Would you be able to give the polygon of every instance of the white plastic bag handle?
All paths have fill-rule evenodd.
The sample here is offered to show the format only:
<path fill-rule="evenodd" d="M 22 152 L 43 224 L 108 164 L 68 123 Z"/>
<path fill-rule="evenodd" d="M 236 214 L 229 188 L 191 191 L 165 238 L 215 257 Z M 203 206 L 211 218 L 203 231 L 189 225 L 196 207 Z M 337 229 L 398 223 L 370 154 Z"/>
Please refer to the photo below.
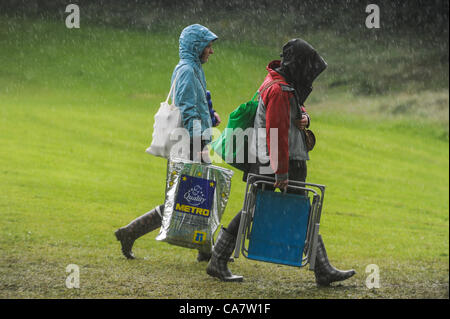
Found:
<path fill-rule="evenodd" d="M 171 93 L 173 92 L 172 97 L 172 103 L 176 103 L 174 102 L 175 98 L 175 87 L 179 74 L 179 72 L 177 72 L 176 76 L 173 82 L 169 92 L 167 98 L 165 102 L 166 103 L 168 104 L 169 98 L 171 97 Z"/>

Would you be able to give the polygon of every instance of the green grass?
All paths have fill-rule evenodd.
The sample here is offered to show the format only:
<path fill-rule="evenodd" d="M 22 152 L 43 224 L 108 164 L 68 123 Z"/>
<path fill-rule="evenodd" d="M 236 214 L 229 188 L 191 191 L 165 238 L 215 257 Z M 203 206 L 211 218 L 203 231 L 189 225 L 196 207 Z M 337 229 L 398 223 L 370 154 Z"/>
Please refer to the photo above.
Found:
<path fill-rule="evenodd" d="M 143 153 L 150 142 L 154 114 L 168 91 L 170 74 L 177 61 L 177 38 L 158 33 L 84 26 L 79 30 L 69 30 L 61 23 L 17 20 L 0 16 L 0 298 L 135 298 L 448 298 L 449 205 L 448 88 L 432 90 L 427 85 L 419 92 L 399 90 L 376 95 L 362 95 L 349 89 L 348 84 L 336 85 L 324 74 L 319 80 L 309 102 L 309 109 L 318 143 L 311 155 L 308 170 L 308 181 L 327 185 L 321 229 L 331 262 L 339 268 L 356 268 L 357 275 L 334 288 L 320 289 L 315 286 L 313 273 L 307 270 L 247 260 L 241 257 L 230 266 L 234 272 L 246 276 L 243 284 L 227 284 L 208 277 L 205 272 L 206 263 L 196 263 L 196 251 L 155 241 L 156 231 L 136 241 L 134 251 L 138 259 L 130 262 L 122 256 L 113 234 L 114 230 L 164 201 L 165 161 Z M 224 119 L 238 105 L 251 97 L 266 74 L 265 66 L 270 59 L 276 58 L 277 48 L 218 42 L 205 70 L 215 106 Z M 222 223 L 226 225 L 242 205 L 244 185 L 238 170 L 233 178 L 232 192 Z M 381 289 L 370 290 L 365 287 L 365 267 L 370 264 L 379 265 Z M 81 272 L 80 289 L 66 289 L 65 284 L 67 264 L 78 264 Z M 346 76 L 354 79 L 361 75 L 349 72 Z M 424 102 L 432 112 L 425 112 L 421 106 Z M 390 67 L 377 66 L 388 73 Z M 373 59 L 380 47 L 369 58 Z"/>

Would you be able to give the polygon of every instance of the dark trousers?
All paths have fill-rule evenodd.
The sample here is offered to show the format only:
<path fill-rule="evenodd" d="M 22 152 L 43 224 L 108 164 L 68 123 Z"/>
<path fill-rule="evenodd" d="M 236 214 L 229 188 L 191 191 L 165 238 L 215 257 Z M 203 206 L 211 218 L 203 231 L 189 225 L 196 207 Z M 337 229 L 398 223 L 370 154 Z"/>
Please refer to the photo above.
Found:
<path fill-rule="evenodd" d="M 202 152 L 206 145 L 206 143 L 204 140 L 200 140 L 200 149 L 194 149 L 194 142 L 193 138 L 191 138 L 190 143 L 190 150 L 189 157 L 191 161 L 205 163 L 205 162 L 202 157 L 197 154 L 198 152 Z M 199 142 L 197 141 L 196 141 L 197 143 Z M 197 144 L 196 147 L 198 147 Z"/>

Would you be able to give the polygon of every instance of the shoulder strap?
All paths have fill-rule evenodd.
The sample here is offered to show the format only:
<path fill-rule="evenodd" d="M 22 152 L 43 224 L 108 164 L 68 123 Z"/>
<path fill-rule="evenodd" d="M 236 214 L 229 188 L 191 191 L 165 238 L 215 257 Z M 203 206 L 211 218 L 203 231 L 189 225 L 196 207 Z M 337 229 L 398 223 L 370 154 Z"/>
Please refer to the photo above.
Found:
<path fill-rule="evenodd" d="M 262 92 L 261 90 L 260 95 L 266 90 L 272 86 L 272 85 L 276 83 L 283 82 L 282 80 L 274 80 L 270 82 L 262 89 Z"/>
<path fill-rule="evenodd" d="M 195 70 L 193 70 L 195 75 L 197 78 L 197 79 L 200 83 L 203 89 L 205 94 L 205 99 L 206 97 L 207 92 L 206 94 L 207 91 L 206 88 L 200 78 L 200 77 Z"/>
<path fill-rule="evenodd" d="M 254 100 L 259 93 L 259 95 L 260 97 L 263 92 L 274 84 L 276 83 L 283 82 L 283 80 L 273 80 L 271 81 L 267 84 L 266 85 L 261 91 L 257 91 L 253 97 L 252 100 L 253 102 Z"/>

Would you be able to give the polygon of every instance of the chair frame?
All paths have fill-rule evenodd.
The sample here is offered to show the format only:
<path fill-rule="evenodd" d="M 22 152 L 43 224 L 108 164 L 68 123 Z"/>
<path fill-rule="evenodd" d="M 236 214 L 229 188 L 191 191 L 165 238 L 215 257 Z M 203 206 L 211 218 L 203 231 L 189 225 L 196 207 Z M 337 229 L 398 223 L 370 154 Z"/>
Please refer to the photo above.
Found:
<path fill-rule="evenodd" d="M 309 264 L 309 269 L 314 270 L 315 264 L 319 230 L 325 190 L 325 186 L 323 185 L 303 182 L 289 181 L 287 188 L 282 193 L 286 193 L 291 190 L 300 190 L 305 192 L 309 199 L 312 195 L 312 201 L 309 213 L 307 231 L 303 253 L 302 263 L 299 267 L 303 267 Z M 273 187 L 275 183 L 275 179 L 267 176 L 252 174 L 248 174 L 245 195 L 239 228 L 235 246 L 234 258 L 238 258 L 241 251 L 244 257 L 248 258 L 248 247 L 251 236 L 251 231 L 256 205 L 256 200 L 257 190 L 264 190 L 267 185 Z"/>

